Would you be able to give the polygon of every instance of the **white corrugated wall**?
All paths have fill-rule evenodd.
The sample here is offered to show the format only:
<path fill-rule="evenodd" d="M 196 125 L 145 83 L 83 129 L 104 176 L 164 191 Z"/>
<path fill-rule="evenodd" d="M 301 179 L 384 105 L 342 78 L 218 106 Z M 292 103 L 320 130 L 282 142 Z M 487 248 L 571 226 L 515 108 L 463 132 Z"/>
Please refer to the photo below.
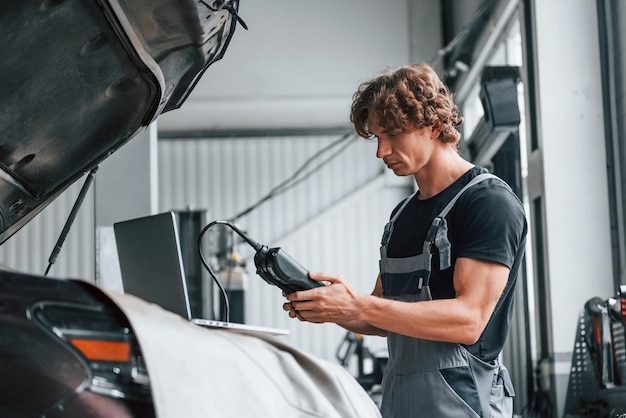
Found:
<path fill-rule="evenodd" d="M 398 187 L 390 187 L 381 162 L 375 158 L 376 143 L 351 137 L 344 144 L 350 145 L 333 147 L 308 163 L 304 172 L 329 159 L 328 163 L 314 171 L 308 178 L 289 190 L 262 204 L 235 222 L 258 242 L 271 246 L 279 246 L 310 270 L 341 273 L 360 291 L 371 293 L 378 270 L 378 252 L 381 233 L 390 211 L 400 198 L 408 193 L 404 182 Z M 293 174 L 313 156 L 341 138 L 340 134 L 319 136 L 189 139 L 159 140 L 159 210 L 200 209 L 208 212 L 208 221 L 228 219 L 252 205 L 285 180 L 299 178 Z M 267 284 L 255 274 L 251 248 L 244 245 L 238 249 L 247 259 L 248 284 L 245 294 L 246 323 L 290 329 L 290 335 L 284 338 L 291 344 L 325 358 L 334 360 L 336 349 L 346 333 L 335 325 L 313 325 L 289 319 L 281 307 L 284 300 L 279 289 Z M 380 347 L 381 339 L 372 337 L 371 345 Z"/>
<path fill-rule="evenodd" d="M 0 246 L 0 263 L 7 267 L 21 272 L 39 275 L 43 275 L 46 269 L 50 255 L 73 207 L 84 181 L 84 177 L 71 186 L 29 223 Z M 93 191 L 90 190 L 83 202 L 59 254 L 49 273 L 49 277 L 72 278 L 78 278 L 92 283 L 94 279 L 94 216 Z"/>

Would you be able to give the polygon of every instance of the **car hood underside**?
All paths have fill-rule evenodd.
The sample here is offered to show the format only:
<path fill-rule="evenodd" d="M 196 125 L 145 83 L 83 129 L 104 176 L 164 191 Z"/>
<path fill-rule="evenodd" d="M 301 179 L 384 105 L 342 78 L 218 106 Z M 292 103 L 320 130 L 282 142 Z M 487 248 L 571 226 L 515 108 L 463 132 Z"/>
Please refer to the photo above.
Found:
<path fill-rule="evenodd" d="M 0 226 L 0 243 L 4 242 L 69 186 L 145 128 L 161 114 L 180 107 L 207 67 L 222 57 L 235 29 L 238 1 L 144 0 L 21 0 L 0 3 L 0 80 Z"/>

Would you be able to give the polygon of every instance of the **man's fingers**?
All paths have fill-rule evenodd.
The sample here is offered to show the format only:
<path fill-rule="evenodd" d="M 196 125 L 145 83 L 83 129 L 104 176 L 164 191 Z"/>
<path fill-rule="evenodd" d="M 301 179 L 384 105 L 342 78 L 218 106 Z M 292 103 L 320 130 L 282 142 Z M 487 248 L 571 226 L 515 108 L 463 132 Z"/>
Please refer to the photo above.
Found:
<path fill-rule="evenodd" d="M 324 273 L 316 272 L 309 272 L 309 277 L 314 280 L 318 281 L 327 282 L 324 284 L 331 284 L 342 280 L 340 275 L 329 275 Z"/>

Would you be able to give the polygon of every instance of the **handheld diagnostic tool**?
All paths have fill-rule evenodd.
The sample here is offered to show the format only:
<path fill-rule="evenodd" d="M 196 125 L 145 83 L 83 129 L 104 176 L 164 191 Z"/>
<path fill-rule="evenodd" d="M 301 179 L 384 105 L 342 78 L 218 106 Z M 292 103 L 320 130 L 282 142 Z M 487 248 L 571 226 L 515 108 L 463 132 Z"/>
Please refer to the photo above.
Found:
<path fill-rule="evenodd" d="M 235 225 L 227 221 L 214 221 L 205 228 L 205 231 L 209 227 L 215 224 L 220 224 L 229 226 L 250 245 L 253 247 L 256 252 L 254 256 L 254 261 L 256 269 L 256 273 L 269 284 L 276 286 L 283 290 L 286 294 L 301 290 L 305 290 L 317 287 L 323 286 L 323 283 L 310 279 L 308 275 L 309 272 L 292 257 L 279 247 L 268 248 L 270 247 L 260 244 L 249 237 Z"/>

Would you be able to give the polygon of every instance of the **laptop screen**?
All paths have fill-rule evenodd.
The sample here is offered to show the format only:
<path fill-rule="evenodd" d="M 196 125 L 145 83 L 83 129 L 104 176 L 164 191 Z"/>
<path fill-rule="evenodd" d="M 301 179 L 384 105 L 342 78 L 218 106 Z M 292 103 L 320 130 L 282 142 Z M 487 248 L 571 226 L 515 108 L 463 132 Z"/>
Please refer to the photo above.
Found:
<path fill-rule="evenodd" d="M 178 236 L 177 223 L 173 211 L 119 222 L 113 225 L 124 292 L 134 295 L 148 302 L 154 303 L 169 311 L 190 319 L 191 315 L 186 286 L 186 282 Z"/>

